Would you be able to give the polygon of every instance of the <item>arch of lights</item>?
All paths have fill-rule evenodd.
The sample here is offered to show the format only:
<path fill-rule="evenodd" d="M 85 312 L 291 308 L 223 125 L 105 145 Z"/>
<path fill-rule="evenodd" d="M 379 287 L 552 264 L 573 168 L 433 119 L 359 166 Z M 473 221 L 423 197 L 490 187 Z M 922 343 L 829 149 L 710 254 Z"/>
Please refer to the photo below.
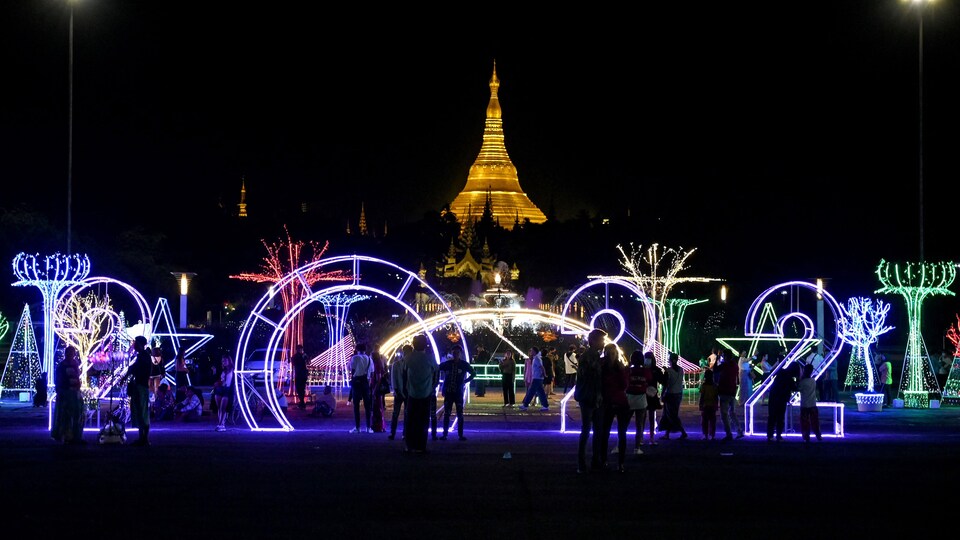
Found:
<path fill-rule="evenodd" d="M 384 297 L 403 307 L 409 315 L 416 319 L 419 326 L 430 342 L 435 361 L 440 362 L 439 351 L 431 332 L 418 313 L 403 298 L 414 295 L 413 285 L 433 296 L 439 304 L 444 306 L 446 317 L 455 324 L 456 319 L 437 292 L 416 274 L 387 261 L 367 256 L 351 255 L 322 259 L 300 267 L 273 284 L 252 310 L 242 328 L 237 347 L 235 391 L 237 395 L 237 403 L 247 425 L 254 431 L 290 431 L 294 429 L 279 406 L 274 377 L 274 365 L 278 347 L 290 322 L 309 305 L 331 295 L 347 292 L 363 292 L 375 297 Z M 268 308 L 274 304 L 275 298 L 292 280 L 298 280 L 307 293 L 276 321 L 268 317 Z M 316 290 L 309 286 L 304 276 L 312 271 L 329 271 L 338 269 L 349 275 L 352 281 Z M 266 331 L 269 335 L 264 365 L 258 369 L 248 368 L 245 364 L 253 338 L 259 331 Z M 278 427 L 260 425 L 268 412 L 276 422 Z M 456 325 L 466 348 L 462 330 Z M 254 414 L 255 410 L 262 414 Z"/>
<path fill-rule="evenodd" d="M 621 324 L 621 330 L 613 341 L 618 343 L 626 331 L 623 317 L 610 308 L 610 289 L 611 285 L 625 288 L 636 296 L 642 302 L 645 313 L 645 319 L 650 328 L 651 341 L 656 339 L 657 320 L 655 306 L 639 286 L 625 279 L 613 277 L 601 277 L 588 282 L 572 292 L 565 302 L 561 313 L 562 321 L 568 321 L 571 306 L 579 295 L 588 289 L 603 286 L 603 307 L 593 317 L 591 321 L 591 329 L 597 317 L 602 314 L 611 314 L 616 313 L 615 317 Z M 562 334 L 569 335 L 578 333 L 575 329 L 569 328 L 562 323 L 559 328 Z M 639 343 L 643 343 L 642 339 L 634 337 Z M 644 343 L 644 350 L 649 349 L 648 345 Z"/>
<path fill-rule="evenodd" d="M 597 319 L 602 315 L 610 315 L 617 319 L 620 324 L 620 331 L 610 342 L 618 343 L 623 336 L 628 333 L 626 322 L 620 313 L 610 307 L 611 294 L 610 290 L 611 286 L 624 288 L 637 297 L 642 304 L 644 311 L 644 322 L 647 326 L 647 330 L 644 335 L 650 336 L 647 342 L 631 334 L 629 335 L 640 344 L 645 352 L 652 350 L 659 363 L 667 361 L 668 350 L 656 341 L 658 323 L 654 304 L 637 284 L 622 278 L 612 277 L 600 277 L 587 282 L 571 293 L 564 304 L 561 314 L 560 332 L 565 335 L 586 333 L 566 326 L 572 305 L 580 295 L 589 289 L 603 287 L 603 303 L 601 308 L 591 316 L 588 332 L 594 328 Z M 572 399 L 575 389 L 571 389 L 561 398 L 560 403 L 561 433 L 566 432 L 566 409 L 568 402 Z M 685 372 L 694 366 L 690 365 L 683 365 Z"/>
<path fill-rule="evenodd" d="M 552 326 L 569 325 L 577 334 L 584 335 L 590 331 L 591 326 L 575 319 L 563 320 L 562 316 L 552 312 L 535 309 L 517 308 L 473 308 L 454 311 L 451 316 L 445 313 L 432 316 L 423 320 L 424 327 L 431 331 L 450 323 L 455 323 L 468 332 L 479 326 L 484 326 L 492 331 L 523 358 L 527 356 L 526 352 L 515 345 L 500 332 L 488 324 L 491 321 L 508 321 L 514 324 L 543 324 Z M 392 358 L 403 344 L 408 343 L 413 336 L 422 331 L 421 325 L 415 324 L 401 330 L 384 341 L 379 350 L 386 358 Z M 470 360 L 469 351 L 463 359 Z"/>
<path fill-rule="evenodd" d="M 782 339 L 785 333 L 785 329 L 790 319 L 797 319 L 803 328 L 802 337 L 798 339 L 784 359 L 757 388 L 745 404 L 744 411 L 745 435 L 756 435 L 754 427 L 755 413 L 754 409 L 759 401 L 768 393 L 777 374 L 793 362 L 801 362 L 803 354 L 820 341 L 815 336 L 816 327 L 812 319 L 802 312 L 790 312 L 777 319 L 776 333 L 764 332 L 760 325 L 764 306 L 775 292 L 784 288 L 795 287 L 811 291 L 815 294 L 820 294 L 833 315 L 834 324 L 839 320 L 841 312 L 840 306 L 833 296 L 815 284 L 799 281 L 789 281 L 769 288 L 756 298 L 748 311 L 745 320 L 745 336 L 753 338 L 767 338 Z M 817 380 L 837 358 L 841 351 L 843 344 L 839 331 L 835 331 L 831 343 L 824 343 L 825 357 L 819 368 L 814 371 L 813 376 Z M 832 407 L 834 428 L 832 433 L 825 431 L 824 435 L 839 437 L 844 436 L 843 423 L 843 403 L 818 402 L 818 407 Z"/>

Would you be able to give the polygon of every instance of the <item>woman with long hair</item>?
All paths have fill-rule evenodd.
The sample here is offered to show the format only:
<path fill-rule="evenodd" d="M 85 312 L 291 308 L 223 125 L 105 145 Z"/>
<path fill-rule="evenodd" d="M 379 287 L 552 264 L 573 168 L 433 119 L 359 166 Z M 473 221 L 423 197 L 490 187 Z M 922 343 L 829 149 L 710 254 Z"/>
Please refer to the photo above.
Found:
<path fill-rule="evenodd" d="M 221 432 L 226 430 L 226 421 L 232 406 L 232 402 L 234 391 L 234 379 L 235 379 L 233 358 L 228 354 L 223 354 L 221 361 L 222 369 L 219 380 L 215 383 L 213 391 L 213 397 L 217 407 L 218 417 L 218 423 L 216 427 L 216 431 Z"/>

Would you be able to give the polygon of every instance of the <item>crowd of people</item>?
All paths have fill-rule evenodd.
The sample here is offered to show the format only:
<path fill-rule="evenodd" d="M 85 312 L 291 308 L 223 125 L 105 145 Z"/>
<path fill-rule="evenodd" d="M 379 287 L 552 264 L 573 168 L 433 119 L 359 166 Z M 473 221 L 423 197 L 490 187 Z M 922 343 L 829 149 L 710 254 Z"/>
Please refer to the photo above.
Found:
<path fill-rule="evenodd" d="M 585 346 L 570 345 L 561 356 L 555 348 L 531 347 L 522 359 L 526 392 L 518 409 L 526 412 L 535 402 L 542 413 L 550 411 L 552 395 L 572 389 L 582 420 L 578 448 L 578 472 L 606 470 L 608 455 L 616 455 L 617 470 L 623 473 L 627 454 L 642 455 L 644 447 L 676 436 L 684 440 L 690 436 L 680 416 L 684 393 L 690 382 L 677 353 L 669 353 L 666 367 L 660 368 L 652 351 L 634 350 L 629 356 L 607 338 L 605 331 L 596 328 L 588 334 Z M 464 405 L 470 383 L 478 376 L 473 365 L 462 358 L 462 347 L 453 346 L 437 364 L 425 336 L 419 335 L 401 349 L 390 365 L 378 351 L 368 353 L 366 344 L 359 343 L 347 364 L 350 377 L 348 404 L 352 404 L 354 426 L 350 433 L 387 432 L 392 441 L 400 430 L 407 453 L 425 453 L 427 439 L 446 440 L 454 427 L 459 440 L 465 441 Z M 743 438 L 746 430 L 739 416 L 756 388 L 772 376 L 763 404 L 767 406 L 767 440 L 782 440 L 788 403 L 798 395 L 802 439 L 822 440 L 817 403 L 835 396 L 836 377 L 828 366 L 819 381 L 814 378 L 824 359 L 817 350 L 784 365 L 785 351 L 772 360 L 769 352 L 750 357 L 746 354 L 715 347 L 702 357 L 697 388 L 702 440 L 718 440 L 717 415 L 722 421 L 721 441 Z M 133 445 L 148 445 L 151 421 L 197 422 L 204 414 L 204 391 L 189 383 L 182 354 L 177 355 L 175 386 L 156 381 L 157 356 L 142 336 L 134 340 L 135 361 L 131 364 L 127 393 L 130 404 L 130 418 L 139 435 Z M 83 444 L 83 422 L 79 359 L 75 347 L 68 347 L 55 372 L 56 400 L 51 437 L 66 444 Z M 216 431 L 225 431 L 237 389 L 233 357 L 225 353 L 211 393 L 210 410 L 217 416 Z M 503 391 L 503 407 L 514 407 L 518 361 L 512 350 L 496 357 L 480 349 L 480 357 L 499 368 Z M 293 391 L 298 410 L 306 410 L 306 357 L 300 344 L 291 358 Z M 334 416 L 338 401 L 328 383 L 320 393 L 312 393 L 313 409 L 306 417 L 322 418 Z M 889 406 L 892 377 L 890 361 L 878 354 L 875 361 L 877 386 Z M 386 395 L 393 393 L 391 416 L 386 415 Z M 608 448 L 614 423 L 617 427 L 615 448 Z M 635 433 L 630 451 L 627 430 L 633 422 Z M 587 461 L 587 448 L 592 436 L 591 459 Z M 438 394 L 442 399 L 442 409 L 438 415 Z M 438 437 L 438 418 L 442 415 L 441 430 Z"/>

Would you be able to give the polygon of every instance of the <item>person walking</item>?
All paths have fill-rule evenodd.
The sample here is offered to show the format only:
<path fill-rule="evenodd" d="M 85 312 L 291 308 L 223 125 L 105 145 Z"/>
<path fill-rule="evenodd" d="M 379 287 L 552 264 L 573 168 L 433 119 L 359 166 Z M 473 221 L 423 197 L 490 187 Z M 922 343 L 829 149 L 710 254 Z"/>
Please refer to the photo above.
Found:
<path fill-rule="evenodd" d="M 544 380 L 545 374 L 543 362 L 538 347 L 531 347 L 529 354 L 530 360 L 530 384 L 528 387 L 524 398 L 519 409 L 525 412 L 535 396 L 539 399 L 541 406 L 540 411 L 545 412 L 549 410 L 549 406 L 544 388 Z"/>
<path fill-rule="evenodd" d="M 503 407 L 513 407 L 515 404 L 515 385 L 516 363 L 514 359 L 512 351 L 507 350 L 504 354 L 503 358 L 499 361 L 499 369 L 501 373 L 501 381 L 503 397 Z"/>
<path fill-rule="evenodd" d="M 723 441 L 733 440 L 735 431 L 737 440 L 744 437 L 744 429 L 737 418 L 737 394 L 739 386 L 740 372 L 740 367 L 731 354 L 724 353 L 720 358 L 714 370 L 717 384 L 718 401 L 725 434 Z"/>
<path fill-rule="evenodd" d="M 131 444 L 135 446 L 149 446 L 150 419 L 149 400 L 149 386 L 153 364 L 151 354 L 147 347 L 147 338 L 141 335 L 135 337 L 134 342 L 135 360 L 129 369 L 132 379 L 127 387 L 127 394 L 130 400 L 131 419 L 133 426 L 138 428 L 138 439 Z"/>
<path fill-rule="evenodd" d="M 575 386 L 576 382 L 577 364 L 577 357 L 575 345 L 571 344 L 564 356 L 564 371 L 565 375 L 564 382 L 564 393 L 566 394 L 569 390 L 569 388 Z"/>
<path fill-rule="evenodd" d="M 619 348 L 612 342 L 604 346 L 604 354 L 601 360 L 601 402 L 603 411 L 602 430 L 599 436 L 600 445 L 601 469 L 606 469 L 606 460 L 610 434 L 614 420 L 616 420 L 618 429 L 617 440 L 618 472 L 625 473 L 624 467 L 626 450 L 627 430 L 632 414 L 626 392 L 630 379 L 630 373 L 621 360 Z"/>
<path fill-rule="evenodd" d="M 596 430 L 602 426 L 602 412 L 601 408 L 602 390 L 602 368 L 600 354 L 607 334 L 604 330 L 594 328 L 588 335 L 588 347 L 579 357 L 576 387 L 574 391 L 574 398 L 579 404 L 581 415 L 581 430 L 578 441 L 578 464 L 577 473 L 587 472 L 586 457 L 586 447 L 593 429 L 593 444 L 591 460 L 591 470 L 599 470 L 602 457 L 599 453 L 599 443 Z"/>
<path fill-rule="evenodd" d="M 798 384 L 798 388 L 800 395 L 800 410 L 801 432 L 804 441 L 809 442 L 811 430 L 815 434 L 817 441 L 822 441 L 822 436 L 819 421 L 819 415 L 817 405 L 817 396 L 816 381 L 812 376 L 814 368 L 813 364 L 808 364 L 803 367 L 802 375 Z"/>
<path fill-rule="evenodd" d="M 474 368 L 461 358 L 459 348 L 453 347 L 450 357 L 439 365 L 438 370 L 443 375 L 442 394 L 444 399 L 443 410 L 443 433 L 440 439 L 446 440 L 448 435 L 451 411 L 455 405 L 456 409 L 458 439 L 465 442 L 463 409 L 465 388 L 476 376 Z"/>
<path fill-rule="evenodd" d="M 307 361 L 302 343 L 295 346 L 295 352 L 291 360 L 294 372 L 295 392 L 297 403 L 297 408 L 301 410 L 306 409 L 305 394 L 308 376 Z"/>
<path fill-rule="evenodd" d="M 83 440 L 84 411 L 81 387 L 81 368 L 78 349 L 71 344 L 65 348 L 64 357 L 56 366 L 54 372 L 54 380 L 56 395 L 51 432 L 51 437 L 58 442 L 70 445 L 82 445 L 87 443 Z"/>
<path fill-rule="evenodd" d="M 430 397 L 436 395 L 436 376 L 438 369 L 437 362 L 426 353 L 427 345 L 427 337 L 419 333 L 412 340 L 413 351 L 405 358 L 406 373 L 405 392 L 407 403 L 407 412 L 404 431 L 407 452 L 420 453 L 426 453 L 427 435 Z"/>
<path fill-rule="evenodd" d="M 401 411 L 405 409 L 406 397 L 405 390 L 406 368 L 406 359 L 413 351 L 413 347 L 409 344 L 405 344 L 402 348 L 402 355 L 394 361 L 390 369 L 391 384 L 394 392 L 393 408 L 389 434 L 388 439 L 394 440 L 397 430 L 399 418 Z M 407 423 L 405 417 L 404 424 L 404 434 L 405 432 Z"/>
<path fill-rule="evenodd" d="M 665 433 L 660 438 L 669 441 L 671 432 L 681 432 L 680 439 L 686 439 L 688 435 L 680 418 L 679 413 L 683 392 L 683 371 L 679 364 L 679 355 L 674 352 L 670 352 L 668 359 L 669 366 L 665 371 L 665 380 L 663 394 L 664 413 L 661 419 L 660 427 Z"/>
<path fill-rule="evenodd" d="M 349 433 L 372 433 L 371 422 L 372 412 L 371 408 L 372 402 L 370 391 L 370 381 L 374 368 L 372 359 L 366 353 L 366 346 L 363 342 L 356 345 L 355 354 L 349 359 L 348 368 L 352 376 L 351 383 L 351 391 L 354 413 L 355 426 Z M 361 401 L 364 407 L 365 419 L 365 428 L 361 431 L 360 422 L 360 411 Z"/>

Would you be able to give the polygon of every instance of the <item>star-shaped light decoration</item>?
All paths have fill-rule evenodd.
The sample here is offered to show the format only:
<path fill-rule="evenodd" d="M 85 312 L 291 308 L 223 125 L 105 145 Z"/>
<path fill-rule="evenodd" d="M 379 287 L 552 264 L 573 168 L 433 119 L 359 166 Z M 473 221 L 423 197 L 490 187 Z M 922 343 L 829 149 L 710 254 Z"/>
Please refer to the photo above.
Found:
<path fill-rule="evenodd" d="M 157 302 L 150 319 L 154 323 L 150 334 L 152 342 L 161 342 L 166 339 L 170 341 L 174 357 L 164 364 L 164 378 L 170 385 L 175 385 L 176 358 L 180 351 L 187 343 L 193 343 L 183 349 L 183 355 L 185 359 L 189 357 L 209 341 L 213 339 L 213 335 L 204 333 L 182 333 L 176 328 L 167 299 L 160 297 Z"/>

